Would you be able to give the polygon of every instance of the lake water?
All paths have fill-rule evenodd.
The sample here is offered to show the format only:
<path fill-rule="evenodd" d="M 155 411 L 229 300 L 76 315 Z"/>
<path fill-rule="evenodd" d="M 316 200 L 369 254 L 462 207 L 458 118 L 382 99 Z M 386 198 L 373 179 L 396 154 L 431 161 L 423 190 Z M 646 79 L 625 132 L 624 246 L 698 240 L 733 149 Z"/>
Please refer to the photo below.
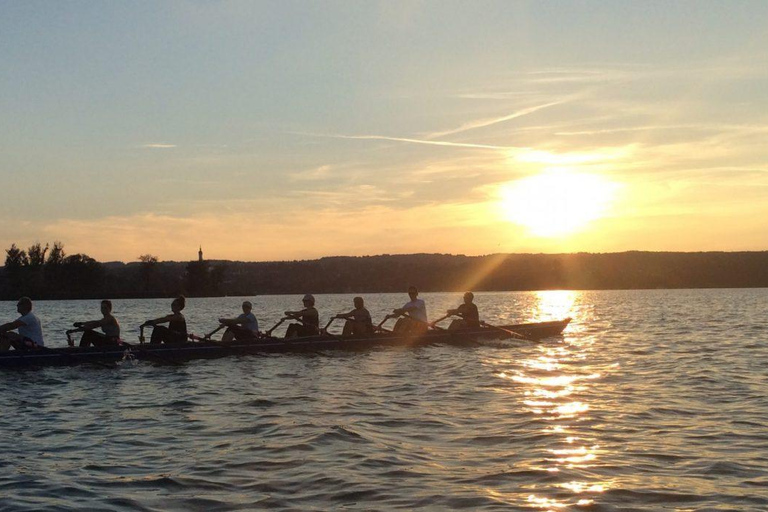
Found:
<path fill-rule="evenodd" d="M 442 346 L 263 357 L 232 357 L 165 367 L 148 362 L 126 363 L 114 369 L 87 366 L 30 370 L 0 370 L 0 510 L 422 510 L 657 511 L 766 511 L 768 502 L 768 289 L 722 290 L 479 293 L 476 299 L 484 320 L 507 323 L 574 317 L 563 336 L 539 343 L 497 342 L 470 348 Z M 48 346 L 65 345 L 64 331 L 73 321 L 99 318 L 98 301 L 41 301 L 34 306 L 43 322 Z M 189 299 L 186 314 L 191 332 L 205 333 L 216 327 L 215 318 L 237 315 L 241 298 Z M 169 313 L 170 300 L 117 300 L 114 309 L 128 341 L 135 340 L 139 322 Z M 284 309 L 300 309 L 299 296 L 261 296 L 252 298 L 262 328 L 275 324 Z M 406 295 L 375 294 L 365 297 L 375 319 L 408 300 Z M 317 295 L 321 318 L 351 308 L 351 295 Z M 424 294 L 431 319 L 460 303 L 460 294 Z M 14 303 L 2 302 L 0 316 L 15 319 Z"/>

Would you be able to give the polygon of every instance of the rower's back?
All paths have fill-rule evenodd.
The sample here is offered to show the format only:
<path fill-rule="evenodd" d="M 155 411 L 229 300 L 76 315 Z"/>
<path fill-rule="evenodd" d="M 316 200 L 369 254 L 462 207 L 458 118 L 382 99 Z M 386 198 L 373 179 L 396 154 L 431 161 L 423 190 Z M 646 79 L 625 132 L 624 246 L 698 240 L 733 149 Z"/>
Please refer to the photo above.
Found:
<path fill-rule="evenodd" d="M 342 317 L 348 318 L 345 323 L 342 336 L 367 336 L 373 334 L 374 330 L 373 325 L 372 318 L 369 311 L 364 306 L 364 302 L 362 297 L 354 297 L 354 303 L 355 309 Z"/>

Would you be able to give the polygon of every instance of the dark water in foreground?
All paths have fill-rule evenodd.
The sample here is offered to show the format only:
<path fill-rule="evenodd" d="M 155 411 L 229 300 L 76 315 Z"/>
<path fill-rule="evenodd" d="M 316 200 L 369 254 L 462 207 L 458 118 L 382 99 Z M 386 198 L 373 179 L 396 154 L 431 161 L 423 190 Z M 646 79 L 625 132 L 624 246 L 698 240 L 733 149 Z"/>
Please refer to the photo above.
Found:
<path fill-rule="evenodd" d="M 486 320 L 495 322 L 547 320 L 570 316 L 575 320 L 562 337 L 538 344 L 499 342 L 472 348 L 435 346 L 418 349 L 382 349 L 365 352 L 229 358 L 168 367 L 145 362 L 112 368 L 79 367 L 0 372 L 0 510 L 412 510 L 534 510 L 547 511 L 768 510 L 768 289 L 480 294 L 477 301 Z M 38 302 L 49 346 L 64 344 L 62 332 L 72 320 L 98 318 L 98 302 Z M 216 326 L 211 319 L 236 312 L 240 299 L 190 299 L 186 313 L 192 331 L 205 332 Z M 170 301 L 115 301 L 127 340 L 135 339 L 135 324 L 166 312 Z M 256 297 L 257 315 L 268 328 L 297 297 Z M 426 294 L 431 319 L 460 302 L 460 294 Z M 372 295 L 367 301 L 375 317 L 406 300 L 401 295 Z M 351 296 L 318 296 L 322 317 L 346 309 Z M 0 303 L 4 316 L 13 317 L 13 303 Z"/>

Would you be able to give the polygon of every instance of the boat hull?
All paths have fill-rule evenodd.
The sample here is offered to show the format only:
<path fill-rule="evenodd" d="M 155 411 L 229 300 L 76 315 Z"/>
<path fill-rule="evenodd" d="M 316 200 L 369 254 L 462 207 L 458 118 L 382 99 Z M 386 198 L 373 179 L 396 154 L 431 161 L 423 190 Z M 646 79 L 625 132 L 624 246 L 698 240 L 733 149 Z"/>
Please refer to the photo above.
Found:
<path fill-rule="evenodd" d="M 473 345 L 484 339 L 501 339 L 515 337 L 499 329 L 480 328 L 475 330 L 452 331 L 448 330 L 434 330 L 418 335 L 398 335 L 387 333 L 376 334 L 368 337 L 343 337 L 332 335 L 325 335 L 288 339 L 269 337 L 250 342 L 238 342 L 224 343 L 213 341 L 205 341 L 163 345 L 136 344 L 108 347 L 69 348 L 47 349 L 36 351 L 9 351 L 0 353 L 0 367 L 53 366 L 83 364 L 110 365 L 128 358 L 151 361 L 163 364 L 177 364 L 185 360 L 223 357 L 233 355 L 249 355 L 291 353 L 307 353 L 330 350 L 364 350 L 376 347 L 399 346 L 411 347 L 436 344 Z M 560 335 L 571 320 L 568 318 L 560 321 L 499 326 L 503 329 L 510 330 L 534 341 Z"/>

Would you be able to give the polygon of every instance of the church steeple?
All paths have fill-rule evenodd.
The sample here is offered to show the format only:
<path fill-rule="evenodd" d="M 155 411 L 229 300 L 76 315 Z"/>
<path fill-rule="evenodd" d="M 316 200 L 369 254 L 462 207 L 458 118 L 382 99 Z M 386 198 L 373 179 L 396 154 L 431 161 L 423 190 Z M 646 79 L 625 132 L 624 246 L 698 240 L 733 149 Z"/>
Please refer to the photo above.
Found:
<path fill-rule="evenodd" d="M 198 260 L 199 262 L 203 262 L 203 254 L 202 247 L 200 246 L 198 254 L 199 259 Z"/>

